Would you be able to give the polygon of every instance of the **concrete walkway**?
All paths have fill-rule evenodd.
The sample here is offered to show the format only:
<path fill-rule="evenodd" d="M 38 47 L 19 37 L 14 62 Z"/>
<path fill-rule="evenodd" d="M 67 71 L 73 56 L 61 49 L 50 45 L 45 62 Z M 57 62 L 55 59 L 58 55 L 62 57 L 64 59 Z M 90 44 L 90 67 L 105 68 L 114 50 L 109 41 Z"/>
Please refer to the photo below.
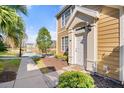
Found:
<path fill-rule="evenodd" d="M 21 63 L 19 67 L 17 75 L 16 80 L 9 82 L 2 83 L 0 84 L 0 88 L 46 88 L 48 87 L 46 82 L 44 81 L 43 76 L 43 75 L 36 65 L 32 59 L 28 57 L 24 57 L 23 59 L 22 57 Z"/>
<path fill-rule="evenodd" d="M 47 88 L 48 87 L 44 80 L 43 79 L 43 75 L 35 64 L 31 58 L 25 57 L 24 59 L 23 57 L 18 71 L 17 77 L 15 81 L 14 88 Z"/>

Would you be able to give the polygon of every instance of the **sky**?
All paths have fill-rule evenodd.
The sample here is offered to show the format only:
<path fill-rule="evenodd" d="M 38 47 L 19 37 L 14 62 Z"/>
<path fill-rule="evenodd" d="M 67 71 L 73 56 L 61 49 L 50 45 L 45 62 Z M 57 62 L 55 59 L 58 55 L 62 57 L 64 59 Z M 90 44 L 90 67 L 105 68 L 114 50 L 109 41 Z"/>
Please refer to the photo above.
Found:
<path fill-rule="evenodd" d="M 36 43 L 36 39 L 38 32 L 41 27 L 46 27 L 50 33 L 52 38 L 52 40 L 56 40 L 56 19 L 55 15 L 59 12 L 62 7 L 63 6 L 57 5 L 36 5 L 34 6 L 27 6 L 28 10 L 28 16 L 26 16 L 22 15 L 24 22 L 25 20 L 26 29 L 26 33 L 28 37 L 28 40 L 25 42 L 30 43 Z"/>

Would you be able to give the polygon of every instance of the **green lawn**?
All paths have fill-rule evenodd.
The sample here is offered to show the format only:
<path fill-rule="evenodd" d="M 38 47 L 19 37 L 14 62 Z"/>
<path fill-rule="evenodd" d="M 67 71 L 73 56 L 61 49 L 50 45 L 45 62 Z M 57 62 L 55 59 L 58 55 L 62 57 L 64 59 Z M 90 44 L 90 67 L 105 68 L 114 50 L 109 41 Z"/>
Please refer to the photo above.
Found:
<path fill-rule="evenodd" d="M 4 71 L 10 71 L 17 72 L 18 70 L 18 68 L 20 64 L 20 59 L 0 59 L 0 73 L 2 73 Z"/>
<path fill-rule="evenodd" d="M 16 56 L 16 54 L 14 53 L 2 52 L 0 52 L 0 56 Z"/>

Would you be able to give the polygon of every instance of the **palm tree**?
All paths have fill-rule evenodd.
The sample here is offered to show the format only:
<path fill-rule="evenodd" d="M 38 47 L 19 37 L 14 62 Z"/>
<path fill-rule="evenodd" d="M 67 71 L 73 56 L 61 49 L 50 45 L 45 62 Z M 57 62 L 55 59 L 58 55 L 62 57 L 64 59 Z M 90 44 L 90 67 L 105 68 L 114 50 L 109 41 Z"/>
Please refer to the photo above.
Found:
<path fill-rule="evenodd" d="M 6 33 L 7 32 L 7 28 L 8 30 L 11 26 L 15 26 L 17 22 L 18 15 L 17 15 L 15 10 L 7 7 L 8 6 L 0 6 L 0 30 L 2 33 Z"/>
<path fill-rule="evenodd" d="M 21 13 L 27 16 L 28 14 L 27 7 L 24 5 L 8 5 L 8 7 L 9 7 L 16 10 L 17 13 Z"/>
<path fill-rule="evenodd" d="M 26 35 L 24 29 L 25 31 L 24 22 L 20 16 L 19 17 L 18 13 L 24 13 L 22 14 L 27 15 L 27 10 L 26 6 L 17 5 L 14 5 L 10 6 L 0 6 L 0 32 L 4 34 L 5 36 L 6 34 L 6 39 L 14 43 L 13 45 L 18 46 L 19 46 L 20 43 L 20 53 L 19 53 L 21 57 L 21 46 L 22 40 L 22 38 L 23 40 Z"/>

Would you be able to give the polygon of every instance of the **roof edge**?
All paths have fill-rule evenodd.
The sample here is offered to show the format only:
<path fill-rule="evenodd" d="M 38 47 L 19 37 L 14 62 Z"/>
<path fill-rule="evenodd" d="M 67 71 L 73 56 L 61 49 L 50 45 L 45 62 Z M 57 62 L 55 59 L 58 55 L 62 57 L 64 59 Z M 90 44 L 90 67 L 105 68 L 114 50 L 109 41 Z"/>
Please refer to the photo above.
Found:
<path fill-rule="evenodd" d="M 67 5 L 65 6 L 57 13 L 55 17 L 57 18 L 58 17 L 68 8 L 72 5 Z"/>

